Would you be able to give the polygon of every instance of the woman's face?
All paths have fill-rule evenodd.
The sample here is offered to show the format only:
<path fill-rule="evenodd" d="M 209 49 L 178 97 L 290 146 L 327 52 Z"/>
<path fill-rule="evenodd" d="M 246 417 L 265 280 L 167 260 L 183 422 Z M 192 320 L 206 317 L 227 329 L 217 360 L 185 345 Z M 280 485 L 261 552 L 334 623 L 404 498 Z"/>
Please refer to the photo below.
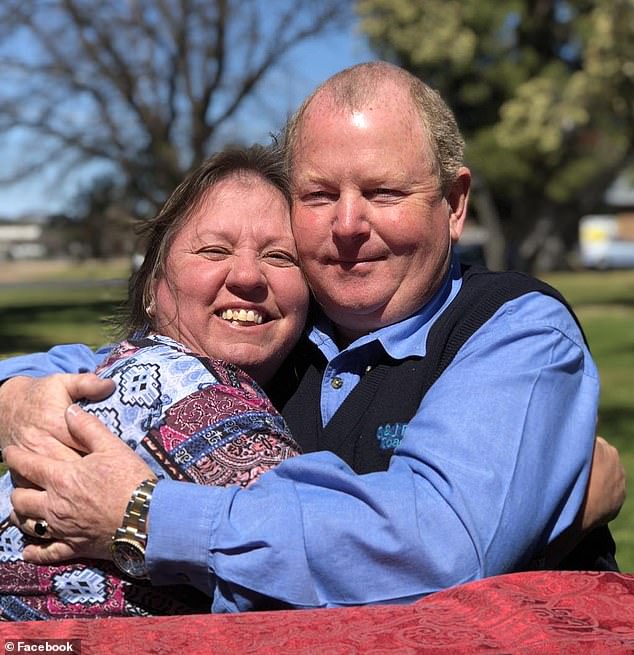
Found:
<path fill-rule="evenodd" d="M 280 191 L 257 175 L 241 173 L 224 179 L 206 192 L 199 207 L 177 234 L 169 248 L 165 275 L 154 284 L 157 331 L 177 340 L 198 353 L 235 363 L 262 384 L 267 382 L 298 340 L 306 318 L 308 303 L 308 290 L 297 262 L 297 253 L 290 225 L 289 206 Z"/>

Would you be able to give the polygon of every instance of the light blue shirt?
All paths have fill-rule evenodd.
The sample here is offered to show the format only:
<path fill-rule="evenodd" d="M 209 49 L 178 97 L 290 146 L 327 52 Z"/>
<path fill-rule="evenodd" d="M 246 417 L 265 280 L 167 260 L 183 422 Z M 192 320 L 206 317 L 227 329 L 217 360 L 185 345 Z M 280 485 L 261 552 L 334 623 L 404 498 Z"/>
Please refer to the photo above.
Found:
<path fill-rule="evenodd" d="M 371 603 L 408 602 L 442 588 L 522 568 L 573 521 L 584 498 L 592 455 L 599 390 L 598 373 L 572 315 L 557 301 L 535 292 L 507 303 L 465 343 L 447 369 L 423 399 L 391 461 L 388 471 L 358 476 L 331 452 L 313 453 L 287 460 L 246 489 L 204 487 L 168 480 L 158 483 L 150 508 L 148 558 L 153 584 L 190 582 L 212 596 L 213 611 L 244 611 L 258 604 L 258 594 L 275 597 L 296 607 L 327 607 Z M 322 387 L 322 415 L 326 422 L 356 383 L 364 366 L 364 355 L 378 339 L 393 358 L 424 354 L 428 330 L 459 290 L 460 281 L 455 261 L 450 275 L 430 302 L 411 318 L 363 337 L 340 353 L 324 324 L 314 328 L 310 336 L 329 360 Z M 70 346 L 46 356 L 31 356 L 0 362 L 0 378 L 27 372 L 34 375 L 94 367 L 99 358 L 82 347 Z M 333 375 L 345 381 L 339 390 L 329 384 Z"/>

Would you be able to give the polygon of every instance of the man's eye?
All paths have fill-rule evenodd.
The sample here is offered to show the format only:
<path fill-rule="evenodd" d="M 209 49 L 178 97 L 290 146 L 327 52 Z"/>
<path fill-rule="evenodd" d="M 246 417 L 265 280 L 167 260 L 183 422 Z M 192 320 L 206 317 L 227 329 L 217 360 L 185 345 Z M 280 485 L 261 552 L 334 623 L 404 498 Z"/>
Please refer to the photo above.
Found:
<path fill-rule="evenodd" d="M 370 199 L 374 198 L 379 199 L 395 199 L 403 196 L 402 192 L 396 189 L 383 187 L 377 187 L 369 190 L 364 193 L 365 196 Z"/>
<path fill-rule="evenodd" d="M 316 191 L 307 192 L 301 195 L 301 199 L 304 203 L 311 204 L 317 204 L 336 201 L 338 197 L 337 193 L 324 190 L 318 190 Z"/>

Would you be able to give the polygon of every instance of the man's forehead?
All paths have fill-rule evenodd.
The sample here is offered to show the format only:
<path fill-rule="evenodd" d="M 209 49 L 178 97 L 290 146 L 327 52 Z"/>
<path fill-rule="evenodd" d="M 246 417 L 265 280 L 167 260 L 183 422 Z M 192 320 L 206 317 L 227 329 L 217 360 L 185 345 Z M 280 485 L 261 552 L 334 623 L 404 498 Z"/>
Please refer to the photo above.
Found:
<path fill-rule="evenodd" d="M 410 112 L 404 111 L 402 105 L 380 106 L 369 102 L 365 107 L 352 108 L 332 105 L 316 105 L 307 111 L 297 129 L 292 155 L 293 159 L 293 167 L 317 154 L 320 159 L 327 155 L 333 146 L 337 148 L 348 135 L 357 140 L 355 151 L 350 153 L 352 157 L 365 142 L 368 148 L 384 147 L 392 152 L 394 148 L 403 149 L 408 145 L 420 144 L 420 150 L 425 150 L 427 146 L 422 122 L 418 114 L 413 108 Z"/>

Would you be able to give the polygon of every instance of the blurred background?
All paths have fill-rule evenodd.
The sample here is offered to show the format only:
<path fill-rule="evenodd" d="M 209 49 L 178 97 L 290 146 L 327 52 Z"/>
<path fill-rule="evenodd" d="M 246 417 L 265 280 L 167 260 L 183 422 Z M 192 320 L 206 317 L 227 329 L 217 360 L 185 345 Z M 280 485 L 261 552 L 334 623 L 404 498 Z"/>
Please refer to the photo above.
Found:
<path fill-rule="evenodd" d="M 126 294 L 126 280 L 140 252 L 134 226 L 151 216 L 188 170 L 223 144 L 271 140 L 306 94 L 337 70 L 361 61 L 384 59 L 405 67 L 439 90 L 455 112 L 467 141 L 467 159 L 474 175 L 470 222 L 460 246 L 464 259 L 485 262 L 493 269 L 511 268 L 532 272 L 557 286 L 572 303 L 581 320 L 601 372 L 603 385 L 599 431 L 620 448 L 633 480 L 634 476 L 634 0 L 195 0 L 0 0 L 0 357 L 47 348 L 56 343 L 74 341 L 97 345 L 109 340 L 106 319 Z M 634 512 L 627 504 L 614 525 L 622 567 L 634 571 Z"/>

